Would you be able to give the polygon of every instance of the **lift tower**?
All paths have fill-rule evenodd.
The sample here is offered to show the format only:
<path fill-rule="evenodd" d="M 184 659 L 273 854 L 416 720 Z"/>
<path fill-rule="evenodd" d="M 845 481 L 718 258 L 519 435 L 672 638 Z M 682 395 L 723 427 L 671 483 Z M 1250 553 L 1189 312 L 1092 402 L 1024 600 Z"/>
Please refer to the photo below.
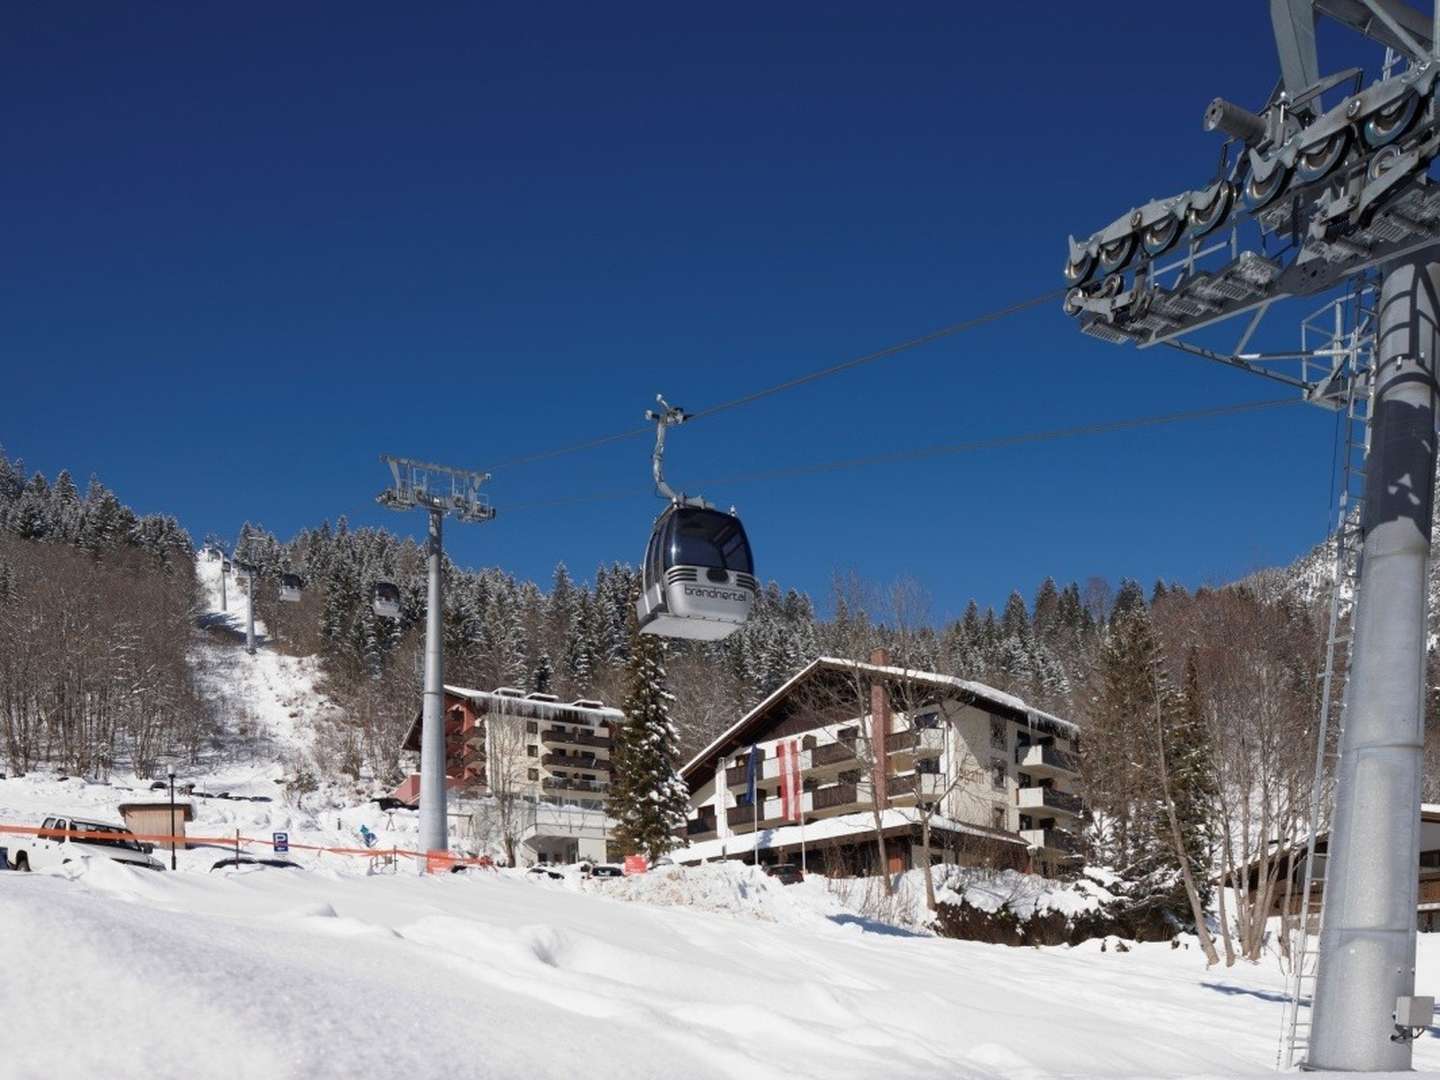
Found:
<path fill-rule="evenodd" d="M 376 498 L 380 505 L 399 511 L 422 509 L 428 513 L 427 571 L 428 577 L 421 747 L 420 836 L 423 851 L 443 852 L 448 849 L 445 732 L 443 718 L 443 662 L 442 521 L 450 513 L 463 522 L 486 522 L 496 515 L 480 489 L 490 475 L 384 455 L 380 459 L 390 467 L 393 483 Z"/>
<path fill-rule="evenodd" d="M 1342 553 L 1352 534 L 1359 574 L 1339 749 L 1308 1037 L 1297 1019 L 1307 977 L 1297 967 L 1285 1062 L 1303 1048 L 1308 1069 L 1398 1071 L 1410 1068 L 1412 1039 L 1429 1021 L 1431 999 L 1413 997 L 1428 563 L 1436 456 L 1436 355 L 1440 348 L 1440 190 L 1428 173 L 1439 151 L 1440 0 L 1428 15 L 1399 0 L 1269 0 L 1282 79 L 1257 112 L 1217 97 L 1205 112 L 1202 126 L 1227 138 L 1215 176 L 1197 189 L 1137 206 L 1085 240 L 1069 239 L 1064 309 L 1086 334 L 1117 344 L 1164 345 L 1292 386 L 1310 402 L 1369 420 L 1360 514 L 1343 513 L 1335 543 Z M 1353 323 L 1316 346 L 1268 353 L 1253 346 L 1266 314 L 1278 301 L 1348 289 Z M 1316 49 L 1316 20 L 1324 15 L 1386 47 L 1378 78 L 1367 86 L 1360 68 L 1321 74 Z M 1308 935 L 1316 834 L 1321 826 L 1326 732 L 1337 620 L 1332 614 L 1301 925 Z M 1232 347 L 1216 343 L 1217 324 L 1244 315 L 1244 329 Z M 1367 279 L 1379 276 L 1378 308 L 1366 307 Z"/>

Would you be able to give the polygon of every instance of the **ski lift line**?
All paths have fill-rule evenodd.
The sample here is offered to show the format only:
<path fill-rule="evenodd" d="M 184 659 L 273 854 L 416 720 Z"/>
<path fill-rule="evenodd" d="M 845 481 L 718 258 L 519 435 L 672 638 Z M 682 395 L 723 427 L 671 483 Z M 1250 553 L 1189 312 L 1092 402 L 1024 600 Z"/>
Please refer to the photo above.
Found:
<path fill-rule="evenodd" d="M 1302 398 L 1286 397 L 1221 406 L 996 437 L 962 443 L 943 444 L 877 455 L 733 474 L 701 481 L 702 486 L 740 484 L 905 462 L 1055 441 L 1071 438 L 1146 429 L 1176 423 L 1242 414 L 1287 405 L 1304 404 Z M 584 495 L 519 503 L 509 508 L 512 512 L 632 498 L 645 493 L 637 488 L 607 490 Z"/>
<path fill-rule="evenodd" d="M 884 359 L 1002 319 L 1062 298 L 1066 290 L 1059 289 L 936 329 L 925 334 L 898 342 L 880 349 L 699 410 L 689 415 L 688 420 L 702 419 Z M 653 426 L 642 426 L 573 444 L 504 460 L 488 467 L 490 471 L 538 462 L 602 447 L 613 443 L 653 434 Z"/>

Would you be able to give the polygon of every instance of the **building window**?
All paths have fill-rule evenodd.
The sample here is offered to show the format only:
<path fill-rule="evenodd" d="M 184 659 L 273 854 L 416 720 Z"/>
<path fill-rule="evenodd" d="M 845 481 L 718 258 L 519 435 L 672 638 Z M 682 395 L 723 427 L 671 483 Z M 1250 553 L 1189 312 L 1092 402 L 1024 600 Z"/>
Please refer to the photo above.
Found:
<path fill-rule="evenodd" d="M 1423 868 L 1440 868 L 1440 850 L 1421 851 L 1419 858 L 1419 865 Z"/>
<path fill-rule="evenodd" d="M 1007 723 L 1002 717 L 990 716 L 990 739 L 992 748 L 1004 750 L 1008 745 Z"/>
<path fill-rule="evenodd" d="M 992 787 L 997 790 L 1002 790 L 1006 787 L 1007 769 L 1004 759 L 993 759 L 990 770 Z"/>
<path fill-rule="evenodd" d="M 529 734 L 538 734 L 538 722 L 534 721 L 527 721 L 525 730 Z"/>
<path fill-rule="evenodd" d="M 912 726 L 916 729 L 933 729 L 939 725 L 939 715 L 938 711 L 932 710 L 928 710 L 920 713 L 914 718 Z"/>
<path fill-rule="evenodd" d="M 528 770 L 528 779 L 531 781 L 535 781 L 539 779 L 539 773 L 538 769 L 532 768 Z"/>
<path fill-rule="evenodd" d="M 533 744 L 527 744 L 526 751 L 527 749 L 527 755 L 531 757 L 538 757 L 538 747 Z"/>
<path fill-rule="evenodd" d="M 1007 827 L 1007 809 L 999 804 L 992 807 L 991 818 L 991 823 L 993 828 L 999 830 L 1005 830 Z"/>

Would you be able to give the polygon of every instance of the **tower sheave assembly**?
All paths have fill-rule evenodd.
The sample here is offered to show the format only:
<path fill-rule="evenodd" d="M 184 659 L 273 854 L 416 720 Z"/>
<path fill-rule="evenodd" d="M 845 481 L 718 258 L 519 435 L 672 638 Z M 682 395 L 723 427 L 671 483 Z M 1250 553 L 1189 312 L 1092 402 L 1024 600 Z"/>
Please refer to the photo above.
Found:
<path fill-rule="evenodd" d="M 1064 309 L 1085 333 L 1107 342 L 1170 347 L 1291 386 L 1308 401 L 1369 425 L 1364 467 L 1345 470 L 1364 479 L 1363 509 L 1358 518 L 1344 509 L 1337 534 L 1337 573 L 1346 551 L 1360 555 L 1327 856 L 1320 872 L 1315 843 L 1325 824 L 1326 754 L 1339 605 L 1333 606 L 1299 927 L 1281 1064 L 1347 1071 L 1400 1071 L 1410 1068 L 1412 1039 L 1429 1024 L 1431 1000 L 1413 995 L 1428 562 L 1436 455 L 1435 423 L 1440 271 L 1440 189 L 1428 175 L 1440 148 L 1438 1 L 1433 18 L 1398 0 L 1270 0 L 1282 81 L 1257 112 L 1217 97 L 1203 115 L 1202 128 L 1227 138 L 1215 174 L 1191 190 L 1133 208 L 1099 231 L 1067 244 Z M 1317 343 L 1307 341 L 1305 320 L 1299 349 L 1260 349 L 1264 317 L 1280 301 L 1333 292 L 1334 329 Z M 1359 68 L 1321 75 L 1316 50 L 1316 19 L 1323 15 L 1385 46 L 1379 77 L 1367 86 Z M 1235 345 L 1217 348 L 1212 327 L 1244 315 Z M 1320 897 L 1318 955 L 1304 947 L 1316 930 L 1311 898 Z"/>

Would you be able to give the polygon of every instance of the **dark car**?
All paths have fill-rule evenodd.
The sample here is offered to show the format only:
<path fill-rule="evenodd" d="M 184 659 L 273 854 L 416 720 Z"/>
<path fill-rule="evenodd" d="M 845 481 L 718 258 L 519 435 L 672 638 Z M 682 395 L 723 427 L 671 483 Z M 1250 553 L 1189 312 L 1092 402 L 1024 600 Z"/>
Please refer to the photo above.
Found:
<path fill-rule="evenodd" d="M 800 867 L 795 864 L 782 863 L 773 865 L 765 865 L 763 868 L 766 874 L 777 879 L 783 885 L 797 884 L 803 881 L 803 873 Z"/>

